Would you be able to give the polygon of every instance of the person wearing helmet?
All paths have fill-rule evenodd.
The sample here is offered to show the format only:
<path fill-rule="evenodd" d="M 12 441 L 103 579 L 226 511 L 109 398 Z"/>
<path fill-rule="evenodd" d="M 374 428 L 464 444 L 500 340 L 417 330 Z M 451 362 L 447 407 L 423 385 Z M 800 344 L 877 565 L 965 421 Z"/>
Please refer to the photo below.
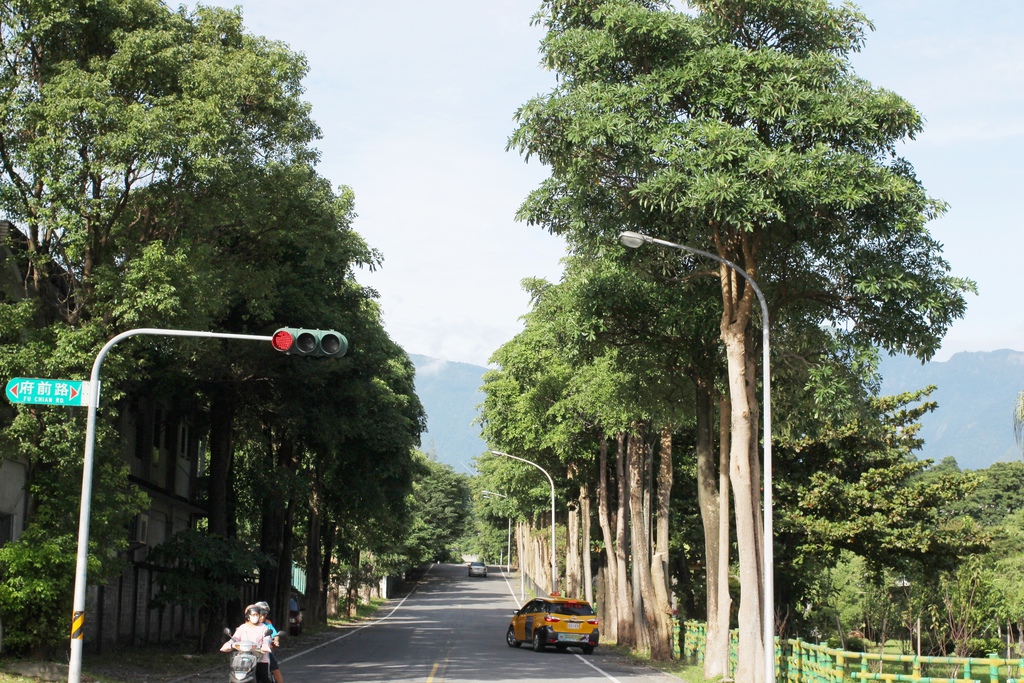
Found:
<path fill-rule="evenodd" d="M 230 640 L 219 649 L 225 652 L 231 651 L 233 642 L 246 641 L 258 644 L 263 654 L 257 664 L 256 671 L 256 676 L 258 683 L 272 683 L 269 671 L 269 658 L 272 651 L 272 639 L 271 632 L 263 622 L 263 615 L 261 609 L 254 604 L 245 608 L 246 621 L 237 627 Z"/>
<path fill-rule="evenodd" d="M 279 647 L 280 643 L 280 633 L 272 623 L 269 613 L 270 611 L 268 602 L 263 601 L 255 603 L 255 607 L 260 610 L 263 618 L 261 623 L 271 630 L 271 638 L 274 647 Z M 274 679 L 275 683 L 283 683 L 283 676 L 275 653 L 271 650 L 269 657 L 269 670 Z"/>

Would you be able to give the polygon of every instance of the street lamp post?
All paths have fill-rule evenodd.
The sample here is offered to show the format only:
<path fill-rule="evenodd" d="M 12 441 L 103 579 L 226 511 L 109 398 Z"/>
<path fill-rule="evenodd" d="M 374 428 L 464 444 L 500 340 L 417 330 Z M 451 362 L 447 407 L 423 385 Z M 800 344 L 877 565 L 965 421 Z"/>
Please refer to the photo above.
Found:
<path fill-rule="evenodd" d="M 764 497 L 763 530 L 763 580 L 764 586 L 763 623 L 765 683 L 772 683 L 775 679 L 773 552 L 772 458 L 771 427 L 769 318 L 766 300 L 760 288 L 750 275 L 736 264 L 713 253 L 688 246 L 652 237 L 633 231 L 625 231 L 619 234 L 619 241 L 626 247 L 637 248 L 645 244 L 654 244 L 684 251 L 706 257 L 726 265 L 740 275 L 750 284 L 758 299 L 761 308 L 762 318 L 763 357 L 762 361 L 763 379 L 763 413 L 764 451 L 763 474 Z"/>
<path fill-rule="evenodd" d="M 508 517 L 508 535 L 506 557 L 506 574 L 510 573 L 510 558 L 511 536 L 511 517 Z M 508 499 L 506 495 L 500 493 L 484 490 L 481 492 L 485 495 L 495 496 Z"/>
<path fill-rule="evenodd" d="M 500 451 L 490 450 L 492 454 L 521 461 L 531 465 L 540 470 L 548 479 L 551 489 L 551 579 L 552 593 L 558 591 L 556 562 L 555 509 L 555 489 L 553 481 L 549 473 L 537 464 L 529 460 Z M 522 565 L 519 570 L 522 571 Z"/>

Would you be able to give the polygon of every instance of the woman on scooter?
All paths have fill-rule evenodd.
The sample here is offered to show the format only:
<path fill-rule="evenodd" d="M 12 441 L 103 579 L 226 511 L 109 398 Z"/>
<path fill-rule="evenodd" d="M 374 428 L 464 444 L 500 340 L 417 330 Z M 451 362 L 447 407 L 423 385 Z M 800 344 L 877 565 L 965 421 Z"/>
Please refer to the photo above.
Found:
<path fill-rule="evenodd" d="M 230 640 L 221 647 L 221 651 L 227 652 L 231 651 L 233 642 L 246 641 L 258 644 L 262 654 L 257 664 L 256 671 L 256 678 L 259 683 L 272 683 L 269 667 L 269 655 L 272 649 L 271 644 L 271 635 L 266 625 L 262 623 L 262 612 L 256 605 L 248 605 L 245 611 L 246 621 L 237 627 Z"/>
<path fill-rule="evenodd" d="M 255 607 L 260 610 L 263 618 L 261 621 L 271 632 L 272 644 L 274 648 L 279 647 L 280 643 L 279 639 L 280 633 L 273 624 L 269 615 L 269 604 L 263 600 L 254 604 Z M 273 650 L 269 654 L 269 670 L 274 679 L 274 683 L 283 683 L 283 678 L 277 658 Z"/>

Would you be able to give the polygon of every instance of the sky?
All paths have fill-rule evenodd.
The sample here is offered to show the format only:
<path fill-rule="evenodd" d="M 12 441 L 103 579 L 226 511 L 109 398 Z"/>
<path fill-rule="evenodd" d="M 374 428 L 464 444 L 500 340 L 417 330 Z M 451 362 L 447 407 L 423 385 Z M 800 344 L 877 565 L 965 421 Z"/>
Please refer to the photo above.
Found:
<path fill-rule="evenodd" d="M 530 302 L 519 284 L 526 277 L 560 278 L 564 246 L 559 238 L 515 220 L 517 206 L 548 175 L 544 166 L 505 149 L 518 106 L 553 87 L 554 76 L 539 66 L 542 28 L 530 25 L 539 0 L 393 0 L 384 4 L 340 0 L 246 0 L 240 4 L 248 31 L 284 42 L 309 60 L 305 96 L 322 131 L 319 171 L 335 185 L 352 186 L 356 200 L 355 229 L 385 257 L 382 269 L 357 273 L 358 281 L 378 291 L 387 331 L 406 351 L 442 360 L 487 365 L 491 354 L 520 330 Z M 926 117 L 925 131 L 902 149 L 930 194 L 949 203 L 948 213 L 930 225 L 956 275 L 975 280 L 979 295 L 968 295 L 968 313 L 950 328 L 936 360 L 947 360 L 954 352 L 1024 348 L 1024 320 L 1019 274 L 1024 268 L 1024 230 L 1019 230 L 1017 188 L 1021 182 L 1024 153 L 1024 3 L 1019 0 L 864 0 L 858 4 L 876 27 L 852 62 L 859 76 L 908 98 Z"/>

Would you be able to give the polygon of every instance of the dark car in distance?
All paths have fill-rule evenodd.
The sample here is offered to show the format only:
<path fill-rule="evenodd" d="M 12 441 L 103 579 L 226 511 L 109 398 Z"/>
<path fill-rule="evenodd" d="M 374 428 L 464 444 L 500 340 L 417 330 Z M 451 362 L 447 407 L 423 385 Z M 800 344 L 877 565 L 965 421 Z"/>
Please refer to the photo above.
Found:
<path fill-rule="evenodd" d="M 297 599 L 293 597 L 289 599 L 288 631 L 291 635 L 296 636 L 300 635 L 302 631 L 303 615 L 303 609 L 301 608 Z"/>

